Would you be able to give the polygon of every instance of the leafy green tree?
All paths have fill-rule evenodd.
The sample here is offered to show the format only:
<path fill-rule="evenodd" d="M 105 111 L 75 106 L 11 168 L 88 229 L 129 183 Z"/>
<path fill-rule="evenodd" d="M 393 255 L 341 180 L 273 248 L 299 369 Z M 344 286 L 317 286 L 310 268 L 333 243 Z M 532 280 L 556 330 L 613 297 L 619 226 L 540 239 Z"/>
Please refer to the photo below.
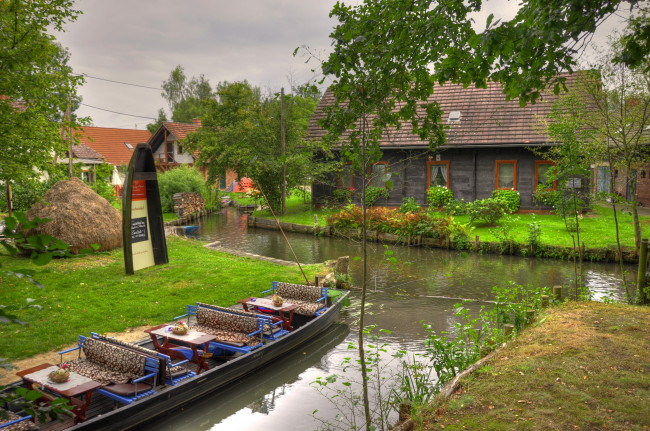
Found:
<path fill-rule="evenodd" d="M 260 90 L 244 82 L 222 82 L 217 85 L 217 100 L 209 99 L 205 102 L 207 113 L 202 119 L 202 128 L 188 136 L 186 146 L 190 151 L 201 150 L 196 164 L 207 167 L 208 182 L 213 182 L 228 169 L 236 171 L 240 177 L 249 177 L 263 190 L 274 210 L 281 207 L 281 188 L 282 166 L 286 166 L 287 190 L 308 183 L 311 179 L 321 177 L 333 169 L 330 163 L 314 160 L 314 154 L 320 150 L 320 146 L 305 140 L 304 135 L 308 120 L 313 114 L 316 104 L 313 99 L 300 96 L 285 96 L 285 115 L 286 157 L 281 156 L 280 126 L 281 110 L 280 101 L 276 98 L 262 98 Z"/>
<path fill-rule="evenodd" d="M 622 38 L 613 42 L 610 50 L 604 54 L 594 67 L 595 73 L 591 80 L 586 83 L 584 94 L 585 98 L 594 108 L 589 112 L 588 125 L 596 131 L 595 136 L 604 150 L 604 159 L 609 161 L 611 171 L 618 170 L 624 180 L 624 188 L 632 190 L 628 202 L 633 217 L 636 250 L 640 249 L 641 231 L 638 211 L 637 188 L 637 179 L 633 169 L 650 162 L 650 152 L 648 148 L 648 129 L 650 122 L 650 61 L 638 62 L 638 66 L 631 68 L 614 64 L 612 60 L 624 54 L 621 42 L 626 40 L 624 35 Z"/>
<path fill-rule="evenodd" d="M 48 1 L 44 0 L 25 1 L 19 0 L 0 1 L 0 147 L 0 184 L 35 177 L 39 174 L 33 168 L 44 170 L 51 161 L 53 152 L 61 154 L 66 151 L 60 127 L 74 127 L 83 122 L 71 115 L 71 121 L 64 121 L 62 125 L 57 122 L 67 107 L 69 98 L 74 99 L 77 87 L 83 81 L 82 77 L 74 75 L 66 60 L 68 56 L 48 32 L 53 30 L 62 31 L 65 23 L 75 20 L 81 11 L 73 9 L 73 0 Z"/>
<path fill-rule="evenodd" d="M 147 124 L 146 126 L 148 131 L 153 134 L 162 124 L 164 122 L 168 122 L 167 117 L 165 112 L 163 108 L 158 109 L 158 114 L 156 122 Z"/>
<path fill-rule="evenodd" d="M 579 290 L 584 286 L 582 266 L 583 258 L 582 248 L 584 244 L 580 236 L 580 220 L 582 212 L 588 207 L 587 197 L 583 192 L 581 187 L 577 187 L 577 182 L 588 181 L 592 173 L 590 166 L 595 160 L 599 145 L 593 140 L 594 130 L 586 126 L 590 107 L 575 91 L 568 95 L 559 99 L 553 106 L 546 125 L 547 132 L 550 138 L 559 145 L 551 147 L 544 152 L 546 158 L 555 162 L 555 166 L 548 174 L 546 184 L 542 185 L 538 193 L 547 204 L 552 204 L 556 212 L 564 218 L 566 228 L 573 241 L 574 281 L 576 300 L 579 296 Z"/>
<path fill-rule="evenodd" d="M 163 91 L 162 96 L 167 100 L 169 108 L 172 113 L 172 121 L 177 122 L 190 122 L 194 118 L 198 118 L 202 116 L 205 110 L 202 103 L 205 100 L 214 98 L 214 93 L 208 79 L 203 75 L 189 79 L 186 76 L 182 66 L 178 65 L 170 74 L 169 78 L 162 83 Z M 159 121 L 161 116 L 159 111 Z"/>

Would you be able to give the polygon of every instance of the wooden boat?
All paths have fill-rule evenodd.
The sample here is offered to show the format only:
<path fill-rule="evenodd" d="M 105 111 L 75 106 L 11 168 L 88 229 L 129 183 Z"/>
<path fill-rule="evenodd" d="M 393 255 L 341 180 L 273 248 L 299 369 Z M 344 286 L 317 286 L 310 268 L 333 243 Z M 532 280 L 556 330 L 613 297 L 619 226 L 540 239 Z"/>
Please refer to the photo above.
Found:
<path fill-rule="evenodd" d="M 195 376 L 182 380 L 174 386 L 170 385 L 156 387 L 156 393 L 140 399 L 130 404 L 116 406 L 113 401 L 98 394 L 92 396 L 90 405 L 86 413 L 86 420 L 75 425 L 72 420 L 62 423 L 54 421 L 45 424 L 40 428 L 44 430 L 66 429 L 71 431 L 86 430 L 124 430 L 133 429 L 157 417 L 195 402 L 210 393 L 225 387 L 229 384 L 273 362 L 282 364 L 283 358 L 293 350 L 308 343 L 312 342 L 325 332 L 336 320 L 343 304 L 347 299 L 349 292 L 342 292 L 341 296 L 327 297 L 327 310 L 314 317 L 301 316 L 292 322 L 293 331 L 275 340 L 266 340 L 262 346 L 245 354 L 238 354 L 228 357 L 216 357 L 206 360 L 208 369 Z M 144 347 L 152 348 L 152 342 L 144 339 L 140 344 Z M 188 362 L 187 366 L 193 371 L 196 365 Z M 23 382 L 16 382 L 8 388 L 20 386 Z"/>

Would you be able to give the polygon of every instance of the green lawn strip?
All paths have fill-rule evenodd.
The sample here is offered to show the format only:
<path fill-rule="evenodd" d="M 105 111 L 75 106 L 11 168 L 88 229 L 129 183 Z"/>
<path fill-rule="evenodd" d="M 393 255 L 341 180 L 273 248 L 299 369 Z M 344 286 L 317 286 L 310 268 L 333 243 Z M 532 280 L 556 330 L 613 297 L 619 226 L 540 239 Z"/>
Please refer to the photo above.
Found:
<path fill-rule="evenodd" d="M 477 235 L 482 242 L 499 242 L 500 238 L 496 234 L 500 225 L 511 224 L 510 235 L 515 242 L 521 244 L 529 244 L 529 226 L 534 221 L 540 222 L 541 226 L 540 244 L 567 247 L 573 247 L 573 241 L 565 226 L 564 219 L 554 214 L 513 214 L 505 216 L 496 226 L 489 226 L 478 224 L 471 224 L 468 216 L 454 216 L 454 221 L 467 227 L 472 241 Z M 611 208 L 599 206 L 594 206 L 593 211 L 580 218 L 581 231 L 580 238 L 587 248 L 616 248 L 616 236 L 613 212 Z M 287 204 L 288 210 L 287 215 L 278 217 L 281 221 L 312 226 L 314 221 L 314 215 L 318 215 L 318 222 L 320 226 L 325 226 L 327 216 L 339 210 L 333 209 L 312 210 L 309 203 L 295 202 L 291 205 Z M 631 215 L 618 211 L 618 216 L 621 244 L 629 247 L 634 246 L 634 232 Z M 643 234 L 644 238 L 650 235 L 650 217 L 640 217 Z M 269 210 L 254 212 L 257 217 L 272 219 Z M 445 213 L 437 213 L 441 217 L 445 217 Z"/>
<path fill-rule="evenodd" d="M 170 237 L 167 242 L 170 263 L 140 270 L 131 276 L 125 276 L 122 251 L 78 258 L 56 260 L 43 267 L 35 267 L 26 259 L 0 256 L 2 267 L 0 274 L 0 304 L 25 304 L 25 298 L 34 298 L 43 309 L 28 308 L 19 312 L 18 317 L 30 325 L 8 324 L 0 325 L 0 352 L 10 360 L 22 359 L 38 353 L 60 348 L 74 342 L 79 334 L 88 335 L 90 331 L 101 332 L 121 332 L 128 328 L 167 322 L 185 312 L 185 305 L 199 301 L 225 306 L 231 305 L 248 296 L 258 295 L 269 288 L 273 280 L 300 282 L 302 278 L 299 268 L 280 266 L 244 257 L 237 257 L 205 248 L 200 242 Z M 45 289 L 39 289 L 28 281 L 4 275 L 4 271 L 19 271 L 26 268 L 35 271 L 34 278 L 45 285 Z M 309 277 L 313 277 L 320 266 L 311 265 L 304 267 Z"/>
<path fill-rule="evenodd" d="M 287 199 L 287 213 L 281 216 L 277 210 L 276 215 L 280 221 L 290 223 L 313 226 L 314 224 L 314 216 L 317 216 L 318 226 L 327 226 L 326 220 L 328 215 L 338 212 L 339 209 L 325 208 L 317 209 L 313 209 L 310 202 L 305 202 L 301 196 L 293 195 Z M 273 219 L 271 212 L 267 209 L 260 211 L 255 211 L 254 214 L 257 217 Z"/>
<path fill-rule="evenodd" d="M 178 216 L 173 212 L 164 212 L 163 215 L 163 222 L 165 222 L 165 223 L 170 221 L 177 220 L 178 218 Z"/>
<path fill-rule="evenodd" d="M 585 429 L 640 430 L 650 426 L 647 403 L 650 398 L 650 308 L 590 302 L 592 303 L 570 303 L 556 307 L 538 317 L 539 323 L 526 330 L 505 348 L 501 349 L 489 363 L 462 381 L 460 390 L 447 400 L 439 400 L 424 411 L 422 429 L 551 430 Z"/>

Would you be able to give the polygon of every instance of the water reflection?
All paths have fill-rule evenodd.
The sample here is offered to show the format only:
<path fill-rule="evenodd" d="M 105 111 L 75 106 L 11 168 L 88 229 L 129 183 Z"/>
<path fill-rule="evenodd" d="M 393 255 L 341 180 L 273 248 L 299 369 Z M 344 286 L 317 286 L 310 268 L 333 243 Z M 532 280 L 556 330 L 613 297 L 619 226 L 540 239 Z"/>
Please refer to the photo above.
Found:
<path fill-rule="evenodd" d="M 313 390 L 309 385 L 316 377 L 329 375 L 331 367 L 339 364 L 339 357 L 334 351 L 340 349 L 349 333 L 349 327 L 344 324 L 335 324 L 322 335 L 283 357 L 274 363 L 266 366 L 230 385 L 211 396 L 205 398 L 182 409 L 158 418 L 141 429 L 156 430 L 252 430 L 256 429 L 275 430 L 286 429 L 288 417 L 294 429 L 312 429 L 311 409 L 306 414 L 304 407 L 312 404 L 316 409 L 320 400 L 315 399 Z"/>
<path fill-rule="evenodd" d="M 398 261 L 396 265 L 390 264 L 384 254 L 385 248 L 382 244 L 370 243 L 368 255 L 369 267 L 369 286 L 371 290 L 383 291 L 394 295 L 429 296 L 443 296 L 485 299 L 491 298 L 492 287 L 503 285 L 510 280 L 523 285 L 541 286 L 568 285 L 574 279 L 573 264 L 567 261 L 486 254 L 465 253 L 451 250 L 389 245 Z M 229 208 L 199 221 L 199 228 L 194 237 L 205 242 L 219 242 L 222 247 L 292 261 L 293 256 L 287 244 L 279 232 L 265 229 L 246 229 L 246 215 Z M 362 255 L 359 243 L 338 238 L 322 237 L 287 232 L 287 236 L 298 258 L 301 263 L 318 263 L 345 255 L 354 256 Z M 622 300 L 625 296 L 621 283 L 620 269 L 617 265 L 586 262 L 583 265 L 586 284 L 598 300 L 606 295 Z M 362 262 L 358 260 L 351 263 L 351 275 L 354 283 L 360 284 Z M 626 270 L 633 272 L 635 268 L 628 266 Z"/>

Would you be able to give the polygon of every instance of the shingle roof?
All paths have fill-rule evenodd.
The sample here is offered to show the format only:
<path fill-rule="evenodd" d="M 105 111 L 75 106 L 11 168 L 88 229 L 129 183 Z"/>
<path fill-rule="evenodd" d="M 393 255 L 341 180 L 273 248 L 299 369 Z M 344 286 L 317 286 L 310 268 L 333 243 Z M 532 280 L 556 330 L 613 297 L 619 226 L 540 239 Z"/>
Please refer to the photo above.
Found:
<path fill-rule="evenodd" d="M 95 159 L 100 161 L 104 161 L 104 157 L 96 151 L 81 142 L 80 144 L 72 146 L 72 150 L 73 156 L 79 159 Z"/>
<path fill-rule="evenodd" d="M 106 162 L 115 165 L 128 164 L 130 160 L 133 150 L 138 143 L 146 143 L 151 135 L 149 131 L 145 130 L 123 129 L 85 126 L 81 131 L 81 142 L 96 151 L 104 158 Z M 129 149 L 125 143 L 129 143 L 133 148 Z"/>
<path fill-rule="evenodd" d="M 500 83 L 489 83 L 487 88 L 464 88 L 460 85 L 447 83 L 443 85 L 435 85 L 434 92 L 429 98 L 428 102 L 437 101 L 442 109 L 442 122 L 445 128 L 447 142 L 443 147 L 468 146 L 487 146 L 498 145 L 523 146 L 547 143 L 551 140 L 544 133 L 540 133 L 538 117 L 544 117 L 550 112 L 554 101 L 559 97 L 549 92 L 543 94 L 542 100 L 533 105 L 520 106 L 517 98 L 507 102 Z M 411 133 L 412 129 L 409 123 L 403 122 L 400 130 L 390 129 L 385 133 L 381 143 L 382 147 L 409 147 L 428 146 L 428 142 Z M 326 116 L 322 109 L 334 102 L 334 96 L 329 89 L 323 96 L 309 124 L 307 132 L 308 138 L 321 139 L 327 132 L 316 123 Z M 459 122 L 448 122 L 449 114 L 454 111 L 460 111 L 461 117 Z M 577 75 L 567 75 L 567 87 L 574 83 Z"/>
<path fill-rule="evenodd" d="M 188 134 L 197 130 L 202 126 L 195 124 L 180 123 L 168 122 L 163 122 L 163 124 L 172 135 L 178 140 L 184 139 Z"/>
<path fill-rule="evenodd" d="M 192 124 L 187 123 L 163 122 L 162 124 L 147 141 L 155 153 L 164 140 L 164 130 L 166 130 L 177 140 L 182 140 L 190 133 L 194 132 L 200 128 L 201 128 L 201 124 L 200 120 L 195 120 Z M 196 151 L 192 154 L 196 158 L 200 152 Z"/>

